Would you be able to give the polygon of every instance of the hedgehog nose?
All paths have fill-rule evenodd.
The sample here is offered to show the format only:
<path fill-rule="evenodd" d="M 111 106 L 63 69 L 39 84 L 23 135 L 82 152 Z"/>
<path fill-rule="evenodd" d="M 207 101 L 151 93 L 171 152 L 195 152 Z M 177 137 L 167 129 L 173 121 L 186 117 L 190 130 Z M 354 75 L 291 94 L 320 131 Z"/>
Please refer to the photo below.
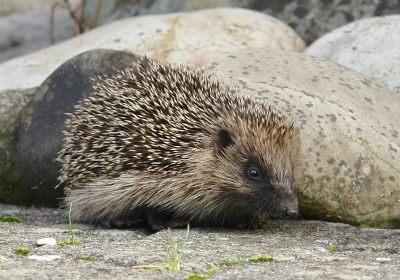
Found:
<path fill-rule="evenodd" d="M 284 207 L 283 210 L 283 217 L 286 219 L 293 220 L 297 219 L 298 215 L 299 215 L 298 210 L 293 209 L 289 207 Z"/>

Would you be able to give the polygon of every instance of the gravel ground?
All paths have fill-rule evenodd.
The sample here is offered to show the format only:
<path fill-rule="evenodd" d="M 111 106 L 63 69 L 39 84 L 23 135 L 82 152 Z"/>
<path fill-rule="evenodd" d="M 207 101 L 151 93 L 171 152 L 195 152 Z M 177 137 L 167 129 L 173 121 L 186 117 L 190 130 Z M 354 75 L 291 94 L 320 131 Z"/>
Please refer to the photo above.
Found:
<path fill-rule="evenodd" d="M 0 222 L 0 279 L 185 279 L 194 274 L 206 274 L 213 265 L 220 268 L 208 279 L 398 279 L 400 274 L 400 230 L 359 228 L 348 225 L 318 221 L 271 221 L 266 229 L 253 231 L 244 230 L 197 228 L 191 229 L 181 263 L 180 271 L 169 271 L 165 268 L 151 271 L 145 271 L 131 267 L 141 265 L 163 265 L 166 261 L 165 249 L 171 247 L 166 230 L 151 235 L 146 229 L 121 230 L 97 228 L 89 225 L 74 224 L 83 231 L 76 237 L 83 244 L 63 247 L 58 245 L 37 247 L 36 241 L 42 238 L 54 238 L 59 242 L 70 240 L 67 220 L 60 209 L 36 209 L 0 204 L 0 215 L 22 218 L 23 223 Z M 185 234 L 185 229 L 174 229 L 172 234 L 180 246 Z M 274 257 L 274 261 L 254 263 L 249 259 L 260 256 Z M 18 257 L 17 248 L 28 248 L 32 251 L 24 256 Z M 227 266 L 225 259 L 243 260 L 241 264 Z M 58 256 L 52 261 L 31 259 L 39 256 Z"/>

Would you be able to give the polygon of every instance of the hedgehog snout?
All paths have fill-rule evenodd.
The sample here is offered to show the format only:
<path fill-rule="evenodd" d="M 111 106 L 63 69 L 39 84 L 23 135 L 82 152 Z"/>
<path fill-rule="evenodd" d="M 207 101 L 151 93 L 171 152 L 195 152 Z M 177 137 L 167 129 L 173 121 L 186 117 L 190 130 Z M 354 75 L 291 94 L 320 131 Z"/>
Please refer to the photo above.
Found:
<path fill-rule="evenodd" d="M 292 220 L 296 220 L 299 215 L 299 213 L 297 209 L 297 207 L 295 207 L 287 205 L 282 208 L 282 214 L 285 219 Z"/>

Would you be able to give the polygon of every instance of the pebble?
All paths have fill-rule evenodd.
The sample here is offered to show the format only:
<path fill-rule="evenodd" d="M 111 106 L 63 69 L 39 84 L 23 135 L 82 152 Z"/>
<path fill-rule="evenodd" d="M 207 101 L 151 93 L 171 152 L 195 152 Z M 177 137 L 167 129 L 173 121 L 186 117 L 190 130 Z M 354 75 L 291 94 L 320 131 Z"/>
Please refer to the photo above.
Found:
<path fill-rule="evenodd" d="M 52 246 L 57 244 L 57 243 L 55 238 L 42 238 L 37 241 L 37 245 L 40 246 L 48 245 Z"/>
<path fill-rule="evenodd" d="M 392 261 L 392 259 L 388 258 L 377 258 L 376 260 L 379 262 L 384 263 Z"/>
<path fill-rule="evenodd" d="M 33 256 L 28 256 L 28 259 L 34 260 L 47 261 L 51 262 L 52 261 L 56 259 L 60 259 L 61 257 L 57 255 L 47 255 L 43 256 L 35 255 L 31 255 Z"/>

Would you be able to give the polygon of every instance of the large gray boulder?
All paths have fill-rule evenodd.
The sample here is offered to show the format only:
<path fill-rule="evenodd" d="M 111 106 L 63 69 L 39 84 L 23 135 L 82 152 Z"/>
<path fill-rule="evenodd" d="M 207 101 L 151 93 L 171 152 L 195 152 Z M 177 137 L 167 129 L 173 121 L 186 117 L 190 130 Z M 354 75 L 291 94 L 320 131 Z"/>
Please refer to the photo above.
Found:
<path fill-rule="evenodd" d="M 399 137 L 400 125 L 398 118 L 400 108 L 399 97 L 395 92 L 359 73 L 332 62 L 299 53 L 252 48 L 237 51 L 214 60 L 207 68 L 236 84 L 246 92 L 258 98 L 267 100 L 284 108 L 297 122 L 301 129 L 304 168 L 298 179 L 298 193 L 301 214 L 305 217 L 342 222 L 358 225 L 363 223 L 379 227 L 400 228 L 400 194 L 399 190 L 400 174 L 400 142 Z"/>
<path fill-rule="evenodd" d="M 306 49 L 305 53 L 307 54 L 330 60 L 359 72 L 379 82 L 400 93 L 400 15 L 392 15 L 394 16 L 379 17 L 360 20 L 334 30 L 319 39 Z"/>
<path fill-rule="evenodd" d="M 20 124 L 23 117 L 23 110 L 35 91 L 35 88 L 31 89 L 17 90 L 4 90 L 0 91 L 0 202 L 16 204 L 23 204 L 27 205 L 32 203 L 36 200 L 32 199 L 30 189 L 23 179 L 16 162 L 18 134 L 20 128 Z"/>
<path fill-rule="evenodd" d="M 318 0 L 290 0 L 280 1 L 250 0 L 221 0 L 209 1 L 187 0 L 153 0 L 131 1 L 122 1 L 114 0 L 102 1 L 99 14 L 95 13 L 99 6 L 99 0 L 86 0 L 84 3 L 84 15 L 83 20 L 88 26 L 105 24 L 118 19 L 140 15 L 170 13 L 222 7 L 233 7 L 250 9 L 262 12 L 276 18 L 294 28 L 299 35 L 309 44 L 328 32 L 339 27 L 358 19 L 383 15 L 398 14 L 400 11 L 400 4 L 399 0 L 384 1 L 376 0 L 352 0 L 340 1 L 326 0 L 322 1 Z"/>
<path fill-rule="evenodd" d="M 0 89 L 36 87 L 58 67 L 67 60 L 83 52 L 98 48 L 104 48 L 125 51 L 161 61 L 177 62 L 194 65 L 204 65 L 212 59 L 232 50 L 245 47 L 256 47 L 302 51 L 306 48 L 303 40 L 297 35 L 293 29 L 280 21 L 261 13 L 242 9 L 214 9 L 188 13 L 170 14 L 138 17 L 126 19 L 102 26 L 65 42 L 19 58 L 0 64 Z"/>

